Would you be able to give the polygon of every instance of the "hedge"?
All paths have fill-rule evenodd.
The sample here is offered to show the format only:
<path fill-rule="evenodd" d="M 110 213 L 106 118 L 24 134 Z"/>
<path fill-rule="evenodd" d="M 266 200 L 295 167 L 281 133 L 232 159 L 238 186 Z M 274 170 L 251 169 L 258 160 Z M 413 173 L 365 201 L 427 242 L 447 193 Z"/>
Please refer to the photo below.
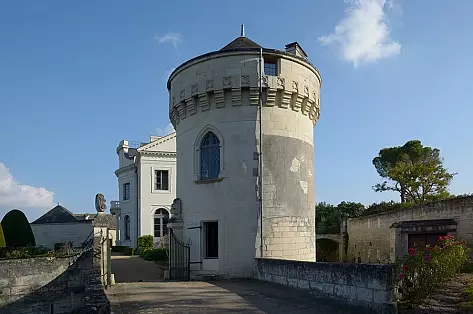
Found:
<path fill-rule="evenodd" d="M 137 248 L 140 255 L 141 257 L 146 251 L 151 250 L 154 248 L 154 237 L 151 235 L 145 235 L 137 238 Z"/>
<path fill-rule="evenodd" d="M 125 256 L 126 255 L 129 256 L 134 255 L 134 249 L 130 247 L 125 247 L 123 252 Z"/>
<path fill-rule="evenodd" d="M 0 248 L 2 248 L 6 247 L 6 244 L 4 235 L 2 226 L 0 223 Z"/>
<path fill-rule="evenodd" d="M 15 209 L 8 212 L 3 218 L 1 222 L 5 239 L 6 246 L 16 248 L 20 247 L 35 246 L 35 239 L 30 225 L 26 217 L 22 211 Z"/>
<path fill-rule="evenodd" d="M 129 246 L 112 246 L 111 249 L 112 252 L 117 252 L 124 253 L 124 249 Z"/>
<path fill-rule="evenodd" d="M 143 258 L 144 259 L 150 261 L 167 261 L 168 259 L 168 254 L 166 249 L 162 248 L 158 248 L 156 249 L 148 250 L 141 255 Z"/>

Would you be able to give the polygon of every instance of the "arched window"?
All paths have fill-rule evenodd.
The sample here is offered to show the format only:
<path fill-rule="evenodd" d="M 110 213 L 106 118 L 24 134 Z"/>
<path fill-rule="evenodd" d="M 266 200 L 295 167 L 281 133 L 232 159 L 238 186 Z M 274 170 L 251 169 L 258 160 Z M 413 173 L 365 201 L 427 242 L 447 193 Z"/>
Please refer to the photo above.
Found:
<path fill-rule="evenodd" d="M 220 141 L 216 135 L 213 132 L 209 131 L 203 138 L 200 144 L 200 175 L 202 180 L 209 179 L 213 179 L 218 178 L 220 170 Z"/>
<path fill-rule="evenodd" d="M 130 238 L 130 218 L 127 214 L 124 218 L 125 235 L 125 240 L 129 240 Z"/>
<path fill-rule="evenodd" d="M 167 227 L 168 222 L 169 218 L 169 214 L 167 210 L 162 208 L 155 210 L 154 219 L 154 236 L 155 238 L 159 238 L 163 237 L 168 234 L 169 231 Z"/>

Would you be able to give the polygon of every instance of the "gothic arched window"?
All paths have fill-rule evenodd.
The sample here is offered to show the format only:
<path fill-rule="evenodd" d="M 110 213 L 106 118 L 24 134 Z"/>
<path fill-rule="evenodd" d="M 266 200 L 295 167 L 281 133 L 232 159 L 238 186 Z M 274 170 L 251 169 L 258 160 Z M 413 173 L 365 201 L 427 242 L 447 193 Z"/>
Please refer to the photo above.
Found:
<path fill-rule="evenodd" d="M 214 179 L 218 178 L 220 171 L 220 141 L 216 135 L 209 130 L 203 138 L 200 144 L 200 176 L 202 180 L 210 179 Z"/>
<path fill-rule="evenodd" d="M 127 214 L 124 218 L 125 235 L 125 240 L 129 240 L 130 238 L 130 218 Z"/>

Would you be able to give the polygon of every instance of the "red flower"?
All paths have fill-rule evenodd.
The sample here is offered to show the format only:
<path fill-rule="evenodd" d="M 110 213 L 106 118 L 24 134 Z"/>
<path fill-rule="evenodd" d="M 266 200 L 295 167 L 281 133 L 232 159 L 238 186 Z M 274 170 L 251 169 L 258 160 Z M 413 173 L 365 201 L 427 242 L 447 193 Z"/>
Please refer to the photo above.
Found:
<path fill-rule="evenodd" d="M 400 279 L 402 279 L 406 276 L 404 274 L 400 274 Z"/>
<path fill-rule="evenodd" d="M 428 263 L 429 261 L 430 263 L 431 259 L 430 255 L 426 255 L 425 258 Z"/>
<path fill-rule="evenodd" d="M 409 255 L 414 256 L 415 256 L 416 252 L 414 248 L 409 248 L 408 253 Z"/>
<path fill-rule="evenodd" d="M 408 270 L 408 266 L 406 265 L 404 265 L 403 268 L 406 272 Z"/>

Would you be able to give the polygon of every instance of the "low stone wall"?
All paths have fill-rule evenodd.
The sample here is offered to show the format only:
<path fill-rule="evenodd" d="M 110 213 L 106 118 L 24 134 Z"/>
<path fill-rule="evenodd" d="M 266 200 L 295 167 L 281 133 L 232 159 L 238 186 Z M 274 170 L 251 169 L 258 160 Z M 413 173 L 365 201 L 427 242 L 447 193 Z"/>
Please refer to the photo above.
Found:
<path fill-rule="evenodd" d="M 49 258 L 45 257 L 22 259 L 0 260 L 0 313 L 106 313 L 110 313 L 110 304 L 104 292 L 100 279 L 100 268 L 93 265 L 93 251 L 91 250 L 75 257 L 61 258 Z"/>
<path fill-rule="evenodd" d="M 360 307 L 360 313 L 381 313 L 386 314 L 397 313 L 397 307 L 394 296 L 394 267 L 390 265 L 334 263 L 306 262 L 256 258 L 255 279 L 306 290 L 313 293 L 315 297 L 327 298 L 340 304 L 342 302 L 349 306 Z"/>

